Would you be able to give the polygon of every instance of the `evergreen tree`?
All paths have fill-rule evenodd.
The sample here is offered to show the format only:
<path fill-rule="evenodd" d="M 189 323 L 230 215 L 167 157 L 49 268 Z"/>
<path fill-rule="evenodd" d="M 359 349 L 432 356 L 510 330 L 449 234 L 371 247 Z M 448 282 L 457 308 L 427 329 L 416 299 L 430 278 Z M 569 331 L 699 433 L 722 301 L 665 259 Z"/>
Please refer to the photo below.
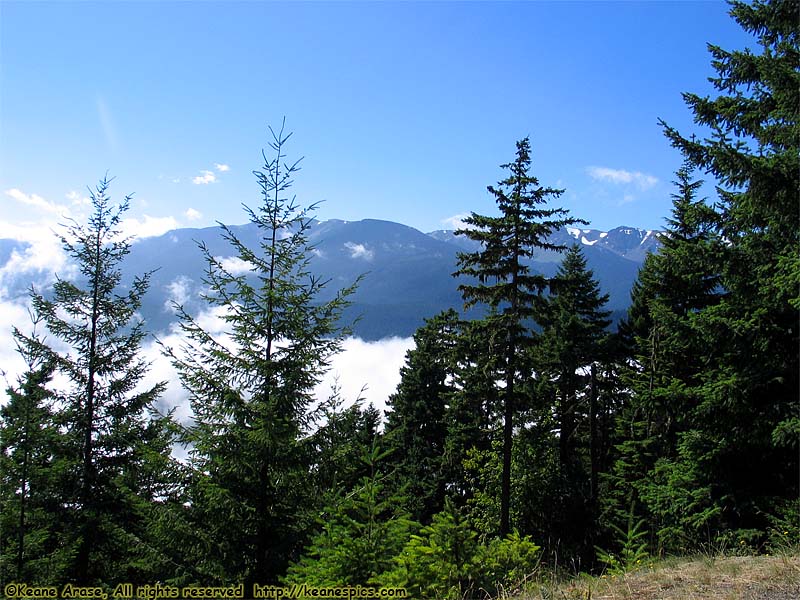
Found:
<path fill-rule="evenodd" d="M 453 371 L 452 391 L 448 394 L 445 418 L 446 430 L 442 468 L 447 494 L 459 508 L 465 506 L 479 490 L 473 477 L 465 471 L 465 462 L 474 454 L 482 455 L 491 451 L 493 439 L 498 428 L 498 417 L 500 406 L 499 393 L 496 382 L 499 369 L 499 357 L 487 351 L 486 342 L 489 337 L 489 324 L 483 321 L 462 322 L 450 353 Z M 496 531 L 497 517 L 492 522 L 491 531 Z"/>
<path fill-rule="evenodd" d="M 537 179 L 530 174 L 530 142 L 526 138 L 518 142 L 515 161 L 500 166 L 509 171 L 508 177 L 487 189 L 495 198 L 501 215 L 495 217 L 473 214 L 464 221 L 470 227 L 456 232 L 482 244 L 480 250 L 472 253 L 460 253 L 458 275 L 473 278 L 471 282 L 459 285 L 466 308 L 482 302 L 494 310 L 488 317 L 490 336 L 486 341 L 491 352 L 502 358 L 501 375 L 503 382 L 503 465 L 499 530 L 503 536 L 510 532 L 511 468 L 514 416 L 519 409 L 518 386 L 530 370 L 525 358 L 533 340 L 528 321 L 540 318 L 543 294 L 549 282 L 544 275 L 532 273 L 526 261 L 533 257 L 535 250 L 562 251 L 564 247 L 549 241 L 549 235 L 561 227 L 584 222 L 570 217 L 565 209 L 544 207 L 549 198 L 558 198 L 564 190 L 540 187 Z"/>
<path fill-rule="evenodd" d="M 389 398 L 387 420 L 385 431 L 389 446 L 394 452 L 391 460 L 397 465 L 399 479 L 413 505 L 411 512 L 414 519 L 421 522 L 429 522 L 431 517 L 443 508 L 447 482 L 444 460 L 448 423 L 448 402 L 454 391 L 453 350 L 461 324 L 457 313 L 451 309 L 431 319 L 414 334 L 415 347 L 406 353 L 406 364 L 400 369 L 401 379 L 396 392 Z"/>
<path fill-rule="evenodd" d="M 363 409 L 359 401 L 346 408 L 342 408 L 343 402 L 338 388 L 334 388 L 332 395 L 314 412 L 314 416 L 319 425 L 308 440 L 313 461 L 311 472 L 313 479 L 313 486 L 324 498 L 322 504 L 327 505 L 339 498 L 342 490 L 354 489 L 362 478 L 369 475 L 369 466 L 361 460 L 382 437 L 378 430 L 381 422 L 381 412 L 371 405 Z"/>
<path fill-rule="evenodd" d="M 191 491 L 192 518 L 200 536 L 196 544 L 199 552 L 198 566 L 210 582 L 275 583 L 292 558 L 296 558 L 311 523 L 311 479 L 312 459 L 306 437 L 312 390 L 327 367 L 330 356 L 339 350 L 343 332 L 337 324 L 352 287 L 340 291 L 332 301 L 320 303 L 316 299 L 327 283 L 307 272 L 311 248 L 307 241 L 311 207 L 303 210 L 286 194 L 300 163 L 285 164 L 285 146 L 289 137 L 282 128 L 269 144 L 274 154 L 256 174 L 263 200 L 256 210 L 245 207 L 252 223 L 263 235 L 259 248 L 251 249 L 238 239 L 232 228 L 223 225 L 224 236 L 249 272 L 245 274 L 230 273 L 224 262 L 202 246 L 207 263 L 207 302 L 227 329 L 221 336 L 204 328 L 201 321 L 181 310 L 181 326 L 188 339 L 182 351 L 170 351 L 193 408 L 194 421 L 187 435 L 195 475 Z"/>
<path fill-rule="evenodd" d="M 660 237 L 661 247 L 658 253 L 647 257 L 633 292 L 629 319 L 623 328 L 632 343 L 634 360 L 627 379 L 635 395 L 620 417 L 625 433 L 621 436 L 614 476 L 626 480 L 628 484 L 617 483 L 613 492 L 616 520 L 620 526 L 630 517 L 631 504 L 645 507 L 650 530 L 657 534 L 660 547 L 664 549 L 668 534 L 682 529 L 682 525 L 672 523 L 662 508 L 674 508 L 679 503 L 663 500 L 686 486 L 673 478 L 668 483 L 663 480 L 669 461 L 677 460 L 683 446 L 683 457 L 688 461 L 687 448 L 678 441 L 699 424 L 695 412 L 702 398 L 701 379 L 708 365 L 708 351 L 701 333 L 696 327 L 696 318 L 704 310 L 720 301 L 719 278 L 719 254 L 723 243 L 715 231 L 718 216 L 714 208 L 695 196 L 703 181 L 693 181 L 691 165 L 685 163 L 678 171 L 671 218 L 667 219 L 667 227 Z M 684 524 L 690 519 L 696 524 L 700 522 L 698 513 L 683 509 L 680 514 Z M 696 469 L 693 465 L 683 464 L 674 468 L 684 474 Z M 702 518 L 703 524 L 709 525 L 713 510 Z M 673 544 L 671 550 L 681 550 Z"/>
<path fill-rule="evenodd" d="M 55 367 L 28 355 L 28 369 L 21 378 L 18 387 L 8 387 L 8 403 L 0 408 L 0 535 L 0 581 L 23 581 L 45 585 L 59 582 L 69 559 L 63 552 L 53 551 L 63 546 L 63 530 L 57 525 L 61 514 L 56 476 L 59 434 L 52 408 L 53 393 L 47 389 Z"/>
<path fill-rule="evenodd" d="M 75 262 L 80 274 L 77 283 L 58 278 L 49 298 L 32 291 L 34 322 L 43 322 L 48 332 L 70 349 L 59 352 L 37 336 L 26 336 L 15 330 L 15 336 L 24 353 L 42 358 L 43 364 L 55 366 L 70 383 L 57 417 L 64 428 L 63 457 L 71 486 L 63 490 L 59 500 L 69 511 L 71 540 L 65 542 L 74 549 L 74 559 L 69 570 L 69 578 L 80 583 L 150 580 L 151 572 L 142 557 L 149 555 L 147 507 L 160 493 L 162 484 L 160 468 L 168 461 L 169 445 L 163 424 L 153 412 L 154 403 L 163 390 L 163 383 L 141 390 L 148 365 L 138 354 L 145 335 L 144 323 L 136 317 L 148 285 L 149 275 L 134 278 L 130 286 L 123 286 L 120 265 L 130 249 L 130 241 L 119 237 L 120 216 L 128 209 L 129 197 L 115 207 L 108 195 L 109 179 L 103 179 L 91 196 L 93 210 L 86 225 L 73 222 L 61 238 L 65 251 Z"/>
<path fill-rule="evenodd" d="M 391 451 L 383 452 L 376 442 L 358 459 L 369 471 L 353 489 L 347 489 L 346 495 L 340 495 L 321 513 L 322 532 L 317 535 L 298 562 L 290 566 L 283 584 L 302 583 L 319 586 L 349 586 L 378 584 L 378 576 L 390 568 L 393 558 L 398 555 L 417 526 L 402 509 L 405 499 L 390 492 L 384 483 L 386 475 L 380 472 L 380 464 Z"/>
<path fill-rule="evenodd" d="M 600 458 L 598 447 L 601 437 L 598 428 L 599 408 L 597 366 L 605 363 L 608 356 L 610 311 L 602 309 L 608 300 L 608 294 L 602 294 L 579 246 L 573 245 L 567 252 L 551 285 L 551 291 L 542 320 L 543 332 L 535 350 L 542 374 L 541 393 L 555 399 L 555 405 L 546 409 L 555 415 L 558 434 L 558 470 L 550 475 L 549 488 L 558 501 L 549 503 L 553 510 L 548 518 L 563 548 L 591 550 L 592 544 L 588 543 L 592 532 Z M 534 423 L 550 422 L 549 415 L 540 411 L 531 418 Z M 539 435 L 548 436 L 547 432 L 541 430 Z M 534 446 L 539 447 L 541 443 L 534 440 Z M 543 448 L 538 448 L 538 454 L 543 454 Z"/>
<path fill-rule="evenodd" d="M 558 406 L 555 412 L 559 417 L 559 430 L 560 460 L 562 471 L 567 471 L 574 460 L 573 456 L 578 415 L 586 414 L 593 418 L 588 406 L 580 408 L 581 399 L 579 394 L 590 381 L 589 373 L 579 373 L 579 369 L 587 368 L 603 358 L 603 343 L 606 338 L 610 312 L 602 309 L 609 299 L 607 294 L 601 295 L 598 283 L 593 277 L 592 271 L 587 268 L 586 261 L 579 246 L 573 245 L 566 254 L 551 285 L 552 292 L 545 313 L 543 334 L 540 345 L 547 371 L 553 373 L 553 382 L 558 389 Z"/>
<path fill-rule="evenodd" d="M 709 486 L 725 527 L 764 529 L 766 517 L 783 498 L 797 497 L 799 492 L 797 447 L 800 431 L 798 396 L 800 365 L 798 361 L 798 309 L 800 305 L 800 205 L 796 199 L 800 185 L 800 57 L 797 3 L 791 0 L 755 1 L 751 4 L 732 2 L 731 16 L 759 41 L 760 55 L 747 50 L 731 52 L 709 45 L 718 76 L 711 80 L 719 94 L 715 98 L 684 94 L 697 124 L 712 131 L 710 138 L 699 140 L 664 124 L 666 136 L 692 163 L 712 174 L 720 185 L 720 300 L 690 317 L 708 358 L 700 377 L 700 399 L 694 415 L 694 433 L 683 440 L 685 451 L 699 466 L 694 487 Z"/>

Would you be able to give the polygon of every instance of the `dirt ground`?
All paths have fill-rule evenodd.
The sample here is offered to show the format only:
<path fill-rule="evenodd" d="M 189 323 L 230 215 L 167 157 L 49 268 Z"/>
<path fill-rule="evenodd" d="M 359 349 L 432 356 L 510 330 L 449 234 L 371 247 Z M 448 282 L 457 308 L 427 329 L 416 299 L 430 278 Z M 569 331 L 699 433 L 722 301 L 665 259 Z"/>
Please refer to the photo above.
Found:
<path fill-rule="evenodd" d="M 703 558 L 663 563 L 621 576 L 604 576 L 577 580 L 556 589 L 542 590 L 539 595 L 523 596 L 526 600 L 549 598 L 556 600 L 786 600 L 800 600 L 800 556 L 739 556 L 733 557 Z"/>

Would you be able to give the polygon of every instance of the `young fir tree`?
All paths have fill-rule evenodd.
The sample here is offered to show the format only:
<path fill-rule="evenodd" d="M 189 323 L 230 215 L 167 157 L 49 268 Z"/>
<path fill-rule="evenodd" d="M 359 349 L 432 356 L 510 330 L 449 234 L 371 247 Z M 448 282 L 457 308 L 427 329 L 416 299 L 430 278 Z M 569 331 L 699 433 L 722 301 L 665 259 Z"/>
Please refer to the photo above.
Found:
<path fill-rule="evenodd" d="M 415 520 L 426 523 L 443 508 L 447 481 L 444 459 L 448 428 L 447 412 L 449 400 L 454 391 L 453 349 L 461 324 L 457 313 L 451 309 L 428 320 L 414 335 L 415 347 L 406 353 L 406 362 L 400 371 L 401 379 L 396 392 L 389 399 L 385 434 L 390 449 L 394 450 L 391 460 L 397 467 L 398 482 L 412 503 L 411 514 Z"/>
<path fill-rule="evenodd" d="M 311 523 L 312 503 L 310 445 L 305 442 L 312 391 L 340 344 L 344 333 L 337 323 L 353 287 L 340 291 L 332 301 L 319 303 L 316 299 L 327 283 L 307 271 L 311 248 L 307 240 L 312 208 L 300 209 L 294 199 L 286 196 L 299 162 L 285 164 L 285 147 L 289 137 L 281 127 L 270 144 L 274 157 L 265 159 L 263 170 L 255 172 L 263 199 L 257 209 L 245 208 L 252 224 L 263 235 L 258 248 L 250 248 L 238 239 L 232 228 L 223 225 L 224 236 L 247 272 L 230 272 L 226 262 L 203 247 L 207 265 L 205 282 L 209 290 L 205 297 L 214 314 L 218 315 L 226 331 L 218 335 L 204 327 L 202 321 L 180 310 L 182 328 L 187 340 L 181 352 L 169 350 L 184 386 L 189 393 L 194 419 L 185 441 L 191 445 L 191 462 L 195 474 L 190 497 L 192 518 L 198 531 L 196 566 L 208 581 L 256 583 L 276 583 L 291 559 L 296 558 Z"/>
<path fill-rule="evenodd" d="M 666 136 L 694 164 L 713 175 L 719 183 L 721 252 L 720 289 L 724 292 L 719 302 L 700 311 L 693 320 L 709 356 L 702 374 L 702 400 L 696 412 L 698 426 L 690 449 L 700 463 L 695 487 L 710 486 L 726 527 L 760 529 L 766 526 L 765 518 L 783 498 L 796 498 L 800 492 L 797 449 L 800 430 L 798 395 L 800 368 L 798 361 L 800 290 L 800 207 L 797 198 L 800 181 L 800 57 L 797 3 L 791 0 L 755 1 L 751 4 L 732 2 L 731 14 L 743 29 L 757 37 L 760 52 L 728 51 L 709 45 L 717 76 L 711 80 L 718 93 L 714 98 L 683 94 L 698 124 L 712 132 L 708 139 L 697 140 L 665 125 Z"/>
<path fill-rule="evenodd" d="M 170 447 L 162 421 L 154 413 L 154 403 L 164 388 L 164 383 L 141 389 L 149 364 L 138 355 L 146 333 L 137 313 L 148 286 L 149 274 L 134 278 L 130 285 L 122 285 L 121 262 L 130 251 L 130 241 L 120 237 L 119 228 L 122 214 L 128 209 L 129 197 L 115 207 L 108 195 L 109 180 L 105 178 L 91 194 L 92 212 L 86 225 L 73 222 L 61 238 L 66 253 L 74 262 L 80 274 L 76 283 L 58 278 L 49 297 L 32 292 L 34 320 L 43 322 L 49 334 L 68 347 L 67 351 L 56 350 L 39 337 L 14 332 L 23 351 L 57 368 L 70 382 L 56 419 L 63 424 L 63 457 L 71 486 L 62 490 L 61 502 L 70 519 L 68 544 L 75 554 L 67 577 L 79 583 L 130 581 L 150 581 L 157 553 L 149 542 L 149 508 L 163 490 L 162 468 L 168 463 Z"/>
<path fill-rule="evenodd" d="M 385 486 L 386 474 L 380 471 L 381 463 L 391 452 L 381 450 L 376 441 L 358 460 L 369 470 L 357 485 L 334 498 L 330 505 L 324 508 L 320 519 L 322 530 L 305 550 L 303 557 L 289 568 L 283 585 L 299 583 L 317 586 L 363 586 L 380 584 L 380 575 L 391 567 L 394 557 L 398 555 L 418 525 L 410 520 L 403 508 L 406 499 L 393 493 Z"/>
<path fill-rule="evenodd" d="M 527 263 L 536 250 L 563 251 L 565 247 L 549 241 L 549 235 L 563 226 L 584 222 L 570 217 L 565 209 L 545 207 L 549 198 L 559 198 L 563 190 L 541 187 L 537 179 L 530 174 L 530 141 L 526 138 L 518 142 L 515 161 L 500 166 L 509 172 L 508 177 L 487 189 L 495 197 L 500 213 L 497 217 L 472 214 L 464 221 L 468 228 L 456 232 L 482 244 L 480 250 L 472 253 L 460 253 L 457 275 L 472 278 L 470 282 L 459 285 L 466 308 L 481 303 L 489 306 L 492 310 L 488 317 L 490 336 L 485 342 L 502 361 L 499 374 L 504 382 L 502 393 L 503 445 L 503 458 L 499 529 L 502 536 L 510 532 L 511 464 L 515 412 L 519 410 L 519 383 L 529 375 L 530 367 L 526 359 L 533 341 L 530 322 L 540 319 L 543 300 L 542 295 L 548 285 L 548 280 L 544 275 L 532 273 Z"/>

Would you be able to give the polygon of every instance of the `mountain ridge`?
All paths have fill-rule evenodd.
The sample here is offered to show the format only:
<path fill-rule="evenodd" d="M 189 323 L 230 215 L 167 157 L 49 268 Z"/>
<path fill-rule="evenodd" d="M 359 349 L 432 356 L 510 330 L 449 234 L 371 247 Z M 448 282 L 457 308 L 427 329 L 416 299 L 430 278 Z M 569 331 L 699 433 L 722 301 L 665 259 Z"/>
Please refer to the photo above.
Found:
<path fill-rule="evenodd" d="M 396 222 L 374 219 L 352 220 L 311 220 L 307 238 L 313 249 L 309 264 L 310 273 L 330 282 L 318 299 L 322 301 L 331 299 L 337 291 L 364 276 L 345 315 L 345 322 L 355 322 L 353 334 L 368 340 L 411 335 L 428 318 L 447 308 L 462 309 L 463 302 L 458 290 L 459 281 L 452 276 L 456 269 L 458 253 L 478 249 L 475 242 L 450 230 L 439 230 L 427 233 Z M 212 255 L 229 261 L 231 268 L 239 269 L 232 246 L 223 238 L 220 225 L 202 228 L 179 228 L 160 235 L 135 240 L 124 265 L 126 283 L 136 274 L 151 272 L 151 287 L 143 302 L 142 313 L 153 331 L 165 331 L 176 318 L 170 301 L 177 301 L 195 314 L 207 308 L 200 297 L 204 287 L 202 279 L 205 263 L 197 245 L 203 243 Z M 566 246 L 579 244 L 603 291 L 610 294 L 609 307 L 618 318 L 628 306 L 630 289 L 646 254 L 658 248 L 658 232 L 621 225 L 606 232 L 594 229 L 566 228 L 553 232 L 549 241 Z M 530 263 L 531 268 L 548 276 L 555 275 L 562 255 L 551 251 L 537 251 Z M 21 296 L 31 285 L 30 271 L 4 278 L 6 296 Z M 247 247 L 256 248 L 259 242 L 258 227 L 249 223 L 228 227 Z M 0 240 L 0 270 L 27 247 L 16 240 Z"/>

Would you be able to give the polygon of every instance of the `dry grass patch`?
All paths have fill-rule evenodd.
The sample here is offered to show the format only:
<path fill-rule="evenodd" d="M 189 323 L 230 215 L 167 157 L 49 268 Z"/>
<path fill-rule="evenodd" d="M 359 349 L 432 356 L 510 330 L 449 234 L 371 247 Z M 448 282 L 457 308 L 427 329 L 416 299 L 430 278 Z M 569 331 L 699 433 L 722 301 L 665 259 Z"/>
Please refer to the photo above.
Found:
<path fill-rule="evenodd" d="M 619 576 L 586 577 L 558 586 L 540 587 L 537 593 L 520 596 L 519 600 L 750 600 L 800 600 L 800 556 L 745 556 L 734 557 L 704 558 L 666 561 L 645 569 Z"/>

